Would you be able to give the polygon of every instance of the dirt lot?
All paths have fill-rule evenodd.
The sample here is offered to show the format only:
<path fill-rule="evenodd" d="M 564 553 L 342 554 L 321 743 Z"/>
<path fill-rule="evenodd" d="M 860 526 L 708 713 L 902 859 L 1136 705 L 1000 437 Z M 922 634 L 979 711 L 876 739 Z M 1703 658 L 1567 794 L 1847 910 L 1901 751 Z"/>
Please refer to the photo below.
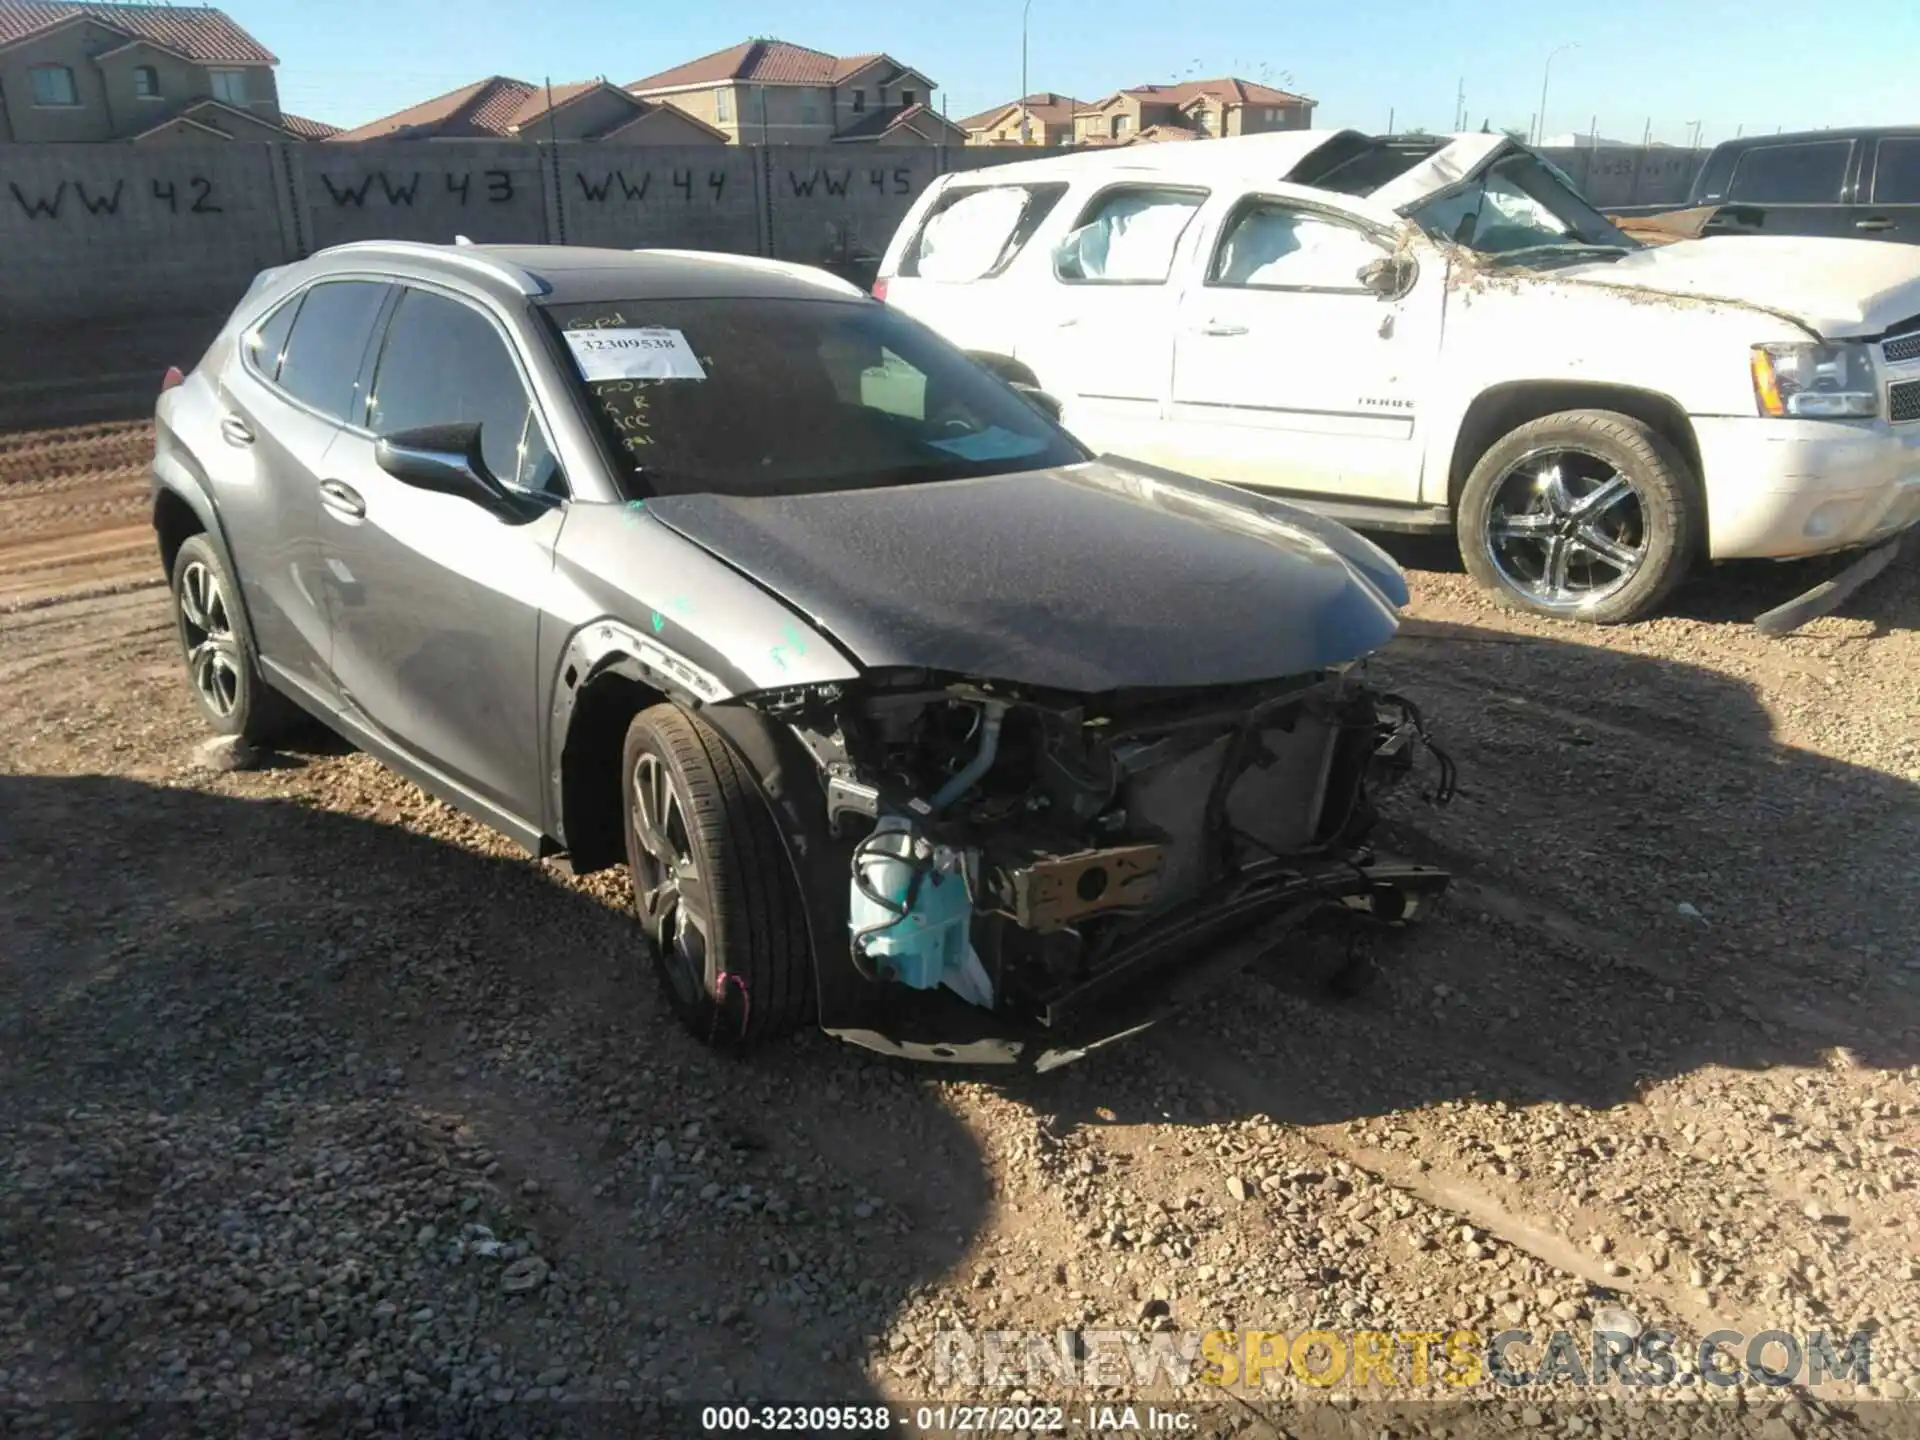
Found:
<path fill-rule="evenodd" d="M 1163 1383 L 1092 1392 L 1041 1374 L 1016 1389 L 934 1377 L 939 1331 L 1153 1331 L 1172 1344 L 1210 1330 L 1672 1329 L 1684 1372 L 1706 1331 L 1872 1332 L 1872 1386 L 1669 1385 L 1649 1394 L 1401 1383 L 1395 1394 L 1447 1398 L 1396 1416 L 1296 1382 L 1193 1410 L 1207 1433 L 1502 1431 L 1796 1435 L 1909 1425 L 1920 1390 L 1920 899 L 1920 566 L 1910 556 L 1831 619 L 1770 642 L 1740 622 L 1819 578 L 1817 568 L 1747 570 L 1697 583 L 1662 622 L 1598 634 L 1501 617 L 1446 567 L 1416 570 L 1412 620 L 1377 668 L 1426 707 L 1462 767 L 1452 809 L 1399 808 L 1393 847 L 1458 868 L 1457 893 L 1421 926 L 1371 939 L 1382 976 L 1363 996 L 1336 1002 L 1299 978 L 1338 957 L 1335 933 L 1264 961 L 1181 1021 L 1044 1078 L 1011 1086 L 889 1064 L 812 1035 L 745 1062 L 710 1057 L 673 1028 L 642 967 L 623 877 L 565 878 L 343 747 L 323 742 L 240 773 L 208 767 L 145 528 L 138 426 L 0 439 L 0 1410 L 10 1421 L 90 1424 L 73 1401 L 193 1401 L 267 1435 L 322 1407 L 336 1422 L 432 1411 L 474 1431 L 528 1416 L 617 1416 L 626 1433 L 688 1433 L 677 1402 L 1052 1399 L 1078 1432 L 1090 1401 L 1179 1395 Z M 526 1407 L 561 1398 L 626 1406 Z"/>

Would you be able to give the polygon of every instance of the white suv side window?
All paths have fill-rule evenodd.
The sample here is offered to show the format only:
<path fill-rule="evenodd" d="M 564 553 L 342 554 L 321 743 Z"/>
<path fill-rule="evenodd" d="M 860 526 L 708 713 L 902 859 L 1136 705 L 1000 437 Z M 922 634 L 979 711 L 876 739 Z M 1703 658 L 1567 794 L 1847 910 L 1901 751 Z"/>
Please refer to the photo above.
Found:
<path fill-rule="evenodd" d="M 1167 279 L 1180 238 L 1205 198 L 1204 192 L 1130 188 L 1111 191 L 1096 199 L 1079 224 L 1063 238 L 1054 250 L 1056 276 L 1068 282 L 1161 283 Z"/>
<path fill-rule="evenodd" d="M 917 277 L 941 281 L 967 281 L 980 278 L 995 266 L 1012 236 L 1026 206 L 1029 192 L 1023 187 L 1007 186 L 982 189 L 966 195 L 928 219 L 918 242 Z"/>
<path fill-rule="evenodd" d="M 1385 248 L 1360 229 L 1325 216 L 1271 202 L 1260 202 L 1243 209 L 1230 224 L 1216 255 L 1210 283 L 1231 287 L 1358 291 L 1364 288 L 1357 279 L 1360 268 L 1386 254 Z"/>

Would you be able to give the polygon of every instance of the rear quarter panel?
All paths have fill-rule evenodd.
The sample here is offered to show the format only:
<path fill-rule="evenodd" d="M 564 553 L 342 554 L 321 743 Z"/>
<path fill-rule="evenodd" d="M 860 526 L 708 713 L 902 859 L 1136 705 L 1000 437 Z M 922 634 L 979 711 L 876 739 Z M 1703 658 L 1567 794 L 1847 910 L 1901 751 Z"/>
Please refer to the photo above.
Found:
<path fill-rule="evenodd" d="M 210 441 L 218 439 L 218 396 L 204 369 L 198 368 L 180 385 L 160 395 L 155 409 L 155 454 L 149 471 L 153 498 L 157 507 L 162 490 L 173 493 L 189 505 L 203 530 L 214 534 L 226 553 L 226 539 L 220 523 L 211 481 L 199 457 Z"/>

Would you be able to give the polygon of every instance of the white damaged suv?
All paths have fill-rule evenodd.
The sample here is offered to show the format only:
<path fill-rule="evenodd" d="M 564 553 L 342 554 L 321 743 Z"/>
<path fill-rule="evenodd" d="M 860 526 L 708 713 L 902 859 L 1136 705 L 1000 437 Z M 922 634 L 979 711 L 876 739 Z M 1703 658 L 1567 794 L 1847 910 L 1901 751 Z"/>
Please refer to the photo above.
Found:
<path fill-rule="evenodd" d="M 1299 499 L 1357 527 L 1455 532 L 1469 572 L 1508 603 L 1542 614 L 1605 623 L 1647 616 L 1698 561 L 1862 552 L 1843 574 L 1759 619 L 1767 631 L 1788 630 L 1832 606 L 1886 564 L 1920 514 L 1920 252 L 1911 246 L 1846 239 L 1730 237 L 1643 247 L 1595 211 L 1549 161 L 1503 136 L 1369 137 L 1353 131 L 1300 131 L 1191 144 L 1104 149 L 945 175 L 920 197 L 891 242 L 874 291 L 1012 379 L 1057 398 L 1067 426 L 1093 448 Z"/>

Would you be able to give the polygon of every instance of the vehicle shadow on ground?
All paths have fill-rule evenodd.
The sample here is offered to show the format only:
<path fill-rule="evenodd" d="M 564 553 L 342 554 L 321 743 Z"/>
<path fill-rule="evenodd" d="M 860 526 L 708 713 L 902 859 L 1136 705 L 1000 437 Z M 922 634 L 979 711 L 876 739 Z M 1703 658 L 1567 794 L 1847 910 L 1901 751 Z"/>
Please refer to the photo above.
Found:
<path fill-rule="evenodd" d="M 14 1283 L 7 1304 L 38 1342 L 36 1367 L 55 1398 L 191 1396 L 247 1374 L 278 1428 L 293 1407 L 340 1400 L 371 1413 L 387 1402 L 457 1410 L 556 1395 L 654 1401 L 859 1401 L 871 1391 L 853 1362 L 865 1336 L 886 1331 L 912 1291 L 956 1266 L 982 1226 L 990 1184 L 975 1140 L 935 1092 L 901 1069 L 810 1035 L 743 1062 L 706 1051 L 673 1025 L 626 913 L 623 875 L 576 881 L 502 852 L 486 833 L 420 798 L 453 842 L 287 800 L 251 799 L 110 777 L 0 777 L 0 1135 L 0 1225 Z M 650 1410 L 633 1423 L 691 1434 Z"/>
<path fill-rule="evenodd" d="M 1301 1125 L 1347 1122 L 1469 1098 L 1607 1108 L 1702 1068 L 1852 1067 L 1894 1072 L 1920 1063 L 1920 907 L 1903 878 L 1920 843 L 1920 788 L 1903 778 L 1776 742 L 1773 721 L 1747 683 L 1713 670 L 1591 643 L 1447 624 L 1404 635 L 1372 662 L 1375 678 L 1418 700 L 1460 766 L 1460 794 L 1451 807 L 1433 810 L 1408 793 L 1386 803 L 1381 848 L 1447 867 L 1459 878 L 1437 913 L 1403 928 L 1319 926 L 1290 938 L 1160 1033 L 1198 1081 L 1184 1096 L 1130 1094 L 1124 1046 L 1088 1057 L 1084 1077 L 1053 1095 L 1027 1086 L 1020 1093 L 1071 1121 L 1196 1119 L 1250 1112 Z M 1335 999 L 1325 987 L 1352 948 L 1377 961 L 1377 980 L 1356 998 Z"/>

